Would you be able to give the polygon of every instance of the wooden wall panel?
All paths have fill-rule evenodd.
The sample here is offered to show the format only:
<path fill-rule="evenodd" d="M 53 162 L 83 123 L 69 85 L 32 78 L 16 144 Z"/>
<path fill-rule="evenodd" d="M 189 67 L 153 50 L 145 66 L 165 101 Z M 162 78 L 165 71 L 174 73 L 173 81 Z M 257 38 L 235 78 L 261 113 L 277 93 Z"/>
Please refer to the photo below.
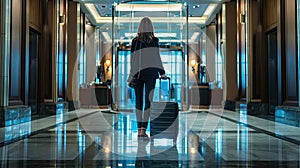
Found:
<path fill-rule="evenodd" d="M 264 11 L 264 26 L 266 30 L 268 30 L 274 28 L 277 24 L 277 0 L 265 0 L 264 3 L 264 8 L 262 9 L 266 9 Z"/>
<path fill-rule="evenodd" d="M 53 83 L 48 81 L 52 81 L 52 57 L 54 50 L 54 46 L 52 45 L 55 38 L 55 19 L 54 15 L 55 5 L 55 0 L 48 0 L 47 5 L 47 14 L 46 18 L 47 18 L 46 28 L 44 33 L 45 37 L 44 42 L 45 40 L 44 49 L 44 55 L 46 55 L 46 57 L 44 59 L 44 70 L 43 77 L 45 82 L 44 83 L 43 87 L 45 88 L 44 93 L 44 99 L 48 99 L 49 100 L 53 99 L 52 90 L 51 88 L 53 88 L 52 84 Z"/>
<path fill-rule="evenodd" d="M 86 61 L 86 80 L 87 82 L 91 82 L 95 80 L 96 68 L 96 48 L 95 43 L 96 45 L 95 38 L 95 27 L 90 25 L 86 25 Z"/>
<path fill-rule="evenodd" d="M 252 79 L 251 100 L 261 100 L 264 89 L 262 89 L 262 70 L 261 65 L 262 67 L 261 61 L 262 63 L 261 57 L 262 59 L 261 55 L 262 45 L 261 47 L 262 41 L 262 29 L 258 29 L 260 28 L 262 23 L 261 14 L 261 7 L 257 0 L 253 0 L 251 1 L 250 2 L 250 16 L 251 14 L 250 21 L 250 36 L 251 38 L 249 39 L 250 47 L 249 54 L 250 58 L 252 55 Z"/>
<path fill-rule="evenodd" d="M 201 64 L 202 62 L 200 51 L 200 46 L 201 42 L 200 44 L 198 43 L 190 43 L 189 46 L 189 51 L 188 49 L 189 53 L 189 69 L 188 67 L 189 80 L 190 82 L 194 82 L 196 83 L 199 81 L 197 80 L 198 74 L 198 68 L 196 64 L 194 67 L 195 69 L 193 73 L 192 68 L 192 66 L 190 64 L 191 60 L 195 60 L 196 62 Z M 203 36 L 199 39 L 203 40 Z"/>
<path fill-rule="evenodd" d="M 216 25 L 211 25 L 207 27 L 206 32 L 207 36 L 206 43 L 206 55 L 207 73 L 207 82 L 212 82 L 216 80 L 216 76 L 215 67 L 216 63 L 215 59 L 216 51 Z"/>
<path fill-rule="evenodd" d="M 108 43 L 104 45 L 104 52 L 105 50 L 103 61 L 106 61 L 108 58 L 111 62 L 111 66 L 110 67 L 113 67 L 114 66 L 112 60 L 112 52 L 113 54 L 112 48 L 112 44 L 110 43 Z M 115 71 L 114 69 L 112 70 L 112 68 L 109 69 L 111 70 L 107 72 L 107 71 L 105 72 L 104 77 L 104 81 L 111 80 L 112 80 L 112 71 L 114 71 Z"/>
<path fill-rule="evenodd" d="M 237 65 L 236 67 L 237 59 L 236 55 L 237 51 L 237 23 L 236 19 L 237 17 L 236 2 L 231 1 L 233 2 L 226 3 L 226 29 L 225 27 L 226 33 L 226 41 L 224 41 L 225 53 L 225 59 L 226 79 L 226 86 L 227 91 L 226 100 L 234 101 L 237 100 L 238 96 L 237 75 Z"/>
<path fill-rule="evenodd" d="M 79 99 L 79 89 L 75 89 L 78 88 L 78 77 L 79 71 L 76 67 L 78 66 L 78 56 L 80 48 L 78 41 L 79 41 L 78 33 L 80 32 L 80 29 L 78 21 L 80 14 L 77 9 L 78 9 L 78 5 L 77 2 L 69 1 L 68 4 L 68 13 L 67 18 L 68 26 L 67 30 L 68 34 L 67 33 L 68 42 L 67 46 L 68 58 L 68 68 L 67 72 L 68 74 L 67 81 L 68 79 L 67 86 L 67 93 L 66 91 L 68 101 L 78 101 Z"/>
<path fill-rule="evenodd" d="M 22 73 L 21 66 L 21 56 L 22 28 L 22 1 L 16 0 L 12 0 L 12 19 L 11 26 L 12 24 L 11 31 L 11 51 L 10 72 L 10 84 L 9 88 L 10 88 L 9 96 L 10 102 L 9 104 L 12 105 L 23 104 L 22 100 L 21 99 L 21 84 L 22 86 L 21 73 Z"/>
<path fill-rule="evenodd" d="M 54 30 L 55 26 L 54 21 L 55 23 L 54 14 L 55 0 L 46 0 L 48 1 L 43 0 L 42 2 L 41 0 L 41 19 L 43 27 L 41 31 L 41 45 L 40 54 L 39 65 L 40 63 L 39 70 L 40 72 L 39 77 L 40 81 L 39 82 L 40 88 L 39 92 L 40 96 L 40 102 L 51 102 L 53 101 L 52 92 L 52 80 L 52 55 L 54 48 L 52 45 L 53 39 L 55 39 Z"/>
<path fill-rule="evenodd" d="M 283 65 L 285 68 L 285 72 L 283 81 L 285 84 L 283 85 L 285 92 L 283 95 L 283 98 L 284 104 L 291 105 L 297 105 L 298 97 L 298 70 L 297 61 L 298 63 L 297 56 L 297 51 L 296 18 L 296 4 L 295 0 L 287 0 L 289 1 L 285 1 L 285 10 L 284 15 L 285 13 L 285 20 L 284 18 L 285 24 L 285 65 Z"/>
<path fill-rule="evenodd" d="M 29 20 L 30 26 L 38 31 L 40 31 L 42 27 L 41 22 L 41 0 L 30 0 L 29 5 L 30 3 L 29 16 Z"/>

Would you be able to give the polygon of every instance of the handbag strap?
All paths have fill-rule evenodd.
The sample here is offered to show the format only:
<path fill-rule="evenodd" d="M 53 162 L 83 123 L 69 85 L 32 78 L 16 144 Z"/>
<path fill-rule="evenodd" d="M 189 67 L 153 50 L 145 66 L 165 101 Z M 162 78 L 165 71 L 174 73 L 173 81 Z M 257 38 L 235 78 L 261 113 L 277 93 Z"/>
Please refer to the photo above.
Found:
<path fill-rule="evenodd" d="M 139 52 L 140 53 L 138 57 L 139 57 L 139 71 L 138 78 L 139 80 L 141 68 L 141 42 L 138 43 L 140 43 Z"/>

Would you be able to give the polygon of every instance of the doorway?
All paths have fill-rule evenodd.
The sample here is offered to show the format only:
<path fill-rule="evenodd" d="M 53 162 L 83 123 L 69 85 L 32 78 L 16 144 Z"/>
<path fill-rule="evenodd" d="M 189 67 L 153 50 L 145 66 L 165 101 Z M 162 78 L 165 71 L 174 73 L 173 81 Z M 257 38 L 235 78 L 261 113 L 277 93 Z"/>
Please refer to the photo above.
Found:
<path fill-rule="evenodd" d="M 38 110 L 38 75 L 39 49 L 39 34 L 35 31 L 31 29 L 30 28 L 29 37 L 29 51 L 28 70 L 28 106 L 32 107 L 31 108 L 31 113 L 34 114 L 32 115 L 37 114 Z"/>
<path fill-rule="evenodd" d="M 278 104 L 278 68 L 277 49 L 277 30 L 273 30 L 267 34 L 268 54 L 268 75 L 269 101 L 269 113 L 270 115 L 274 115 L 275 113 L 275 108 Z"/>

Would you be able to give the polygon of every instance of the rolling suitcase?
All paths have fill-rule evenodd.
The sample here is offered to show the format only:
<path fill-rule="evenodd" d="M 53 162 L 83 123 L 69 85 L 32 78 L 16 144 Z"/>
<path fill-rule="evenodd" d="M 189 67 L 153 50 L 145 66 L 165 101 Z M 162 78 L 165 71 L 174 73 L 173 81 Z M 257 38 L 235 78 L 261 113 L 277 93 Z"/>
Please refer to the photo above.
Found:
<path fill-rule="evenodd" d="M 173 101 L 170 101 L 170 97 L 168 100 L 164 100 L 156 102 L 152 102 L 151 106 L 150 119 L 150 130 L 151 142 L 154 142 L 154 139 L 163 139 L 161 138 L 173 139 L 173 143 L 177 144 L 176 143 L 178 132 L 178 114 L 179 110 L 178 103 Z M 162 88 L 162 84 L 166 79 L 168 83 L 168 88 L 170 88 L 170 78 L 160 78 L 160 92 L 162 91 L 163 96 L 161 97 L 165 98 L 166 94 L 164 94 L 164 93 L 168 93 L 168 91 L 166 91 L 166 88 Z M 170 95 L 169 93 L 168 96 Z"/>

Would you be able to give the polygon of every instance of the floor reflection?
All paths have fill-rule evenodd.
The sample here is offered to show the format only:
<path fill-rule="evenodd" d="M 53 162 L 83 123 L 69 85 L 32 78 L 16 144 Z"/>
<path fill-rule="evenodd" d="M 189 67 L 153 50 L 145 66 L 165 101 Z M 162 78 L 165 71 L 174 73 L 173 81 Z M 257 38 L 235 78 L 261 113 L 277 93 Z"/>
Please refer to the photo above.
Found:
<path fill-rule="evenodd" d="M 199 143 L 200 139 L 198 135 L 187 129 L 188 132 L 181 132 L 181 137 L 178 137 L 178 144 L 173 144 L 173 139 L 155 139 L 153 143 L 149 141 L 142 141 L 137 139 L 137 128 L 134 119 L 136 118 L 131 114 L 119 114 L 113 118 L 117 118 L 118 122 L 112 131 L 103 132 L 101 135 L 95 137 L 95 141 L 98 151 L 96 152 L 94 157 L 88 159 L 98 160 L 97 165 L 99 164 L 110 167 L 178 167 L 182 167 L 182 165 L 193 164 L 193 163 L 197 164 L 204 160 L 199 151 L 203 149 Z M 180 126 L 183 131 L 184 126 Z M 187 123 L 182 121 L 179 123 Z M 150 133 L 148 129 L 146 133 Z M 106 161 L 111 160 L 111 163 Z"/>
<path fill-rule="evenodd" d="M 94 155 L 90 155 L 83 160 L 88 163 L 93 160 L 96 160 L 98 164 L 108 167 L 198 167 L 201 165 L 220 166 L 243 161 L 251 161 L 253 158 L 258 159 L 259 157 L 265 160 L 272 160 L 270 154 L 274 153 L 279 147 L 271 143 L 271 137 L 264 135 L 260 137 L 261 133 L 257 134 L 254 130 L 240 124 L 224 120 L 219 117 L 210 116 L 206 113 L 201 113 L 188 117 L 192 114 L 183 114 L 180 116 L 179 127 L 180 133 L 177 145 L 173 147 L 173 143 L 171 139 L 156 139 L 153 144 L 146 142 L 137 141 L 137 128 L 135 122 L 135 116 L 132 114 L 107 114 L 103 116 L 108 123 L 113 126 L 109 128 L 98 128 L 89 126 L 81 127 L 86 132 L 86 136 L 90 136 L 91 140 L 97 142 L 98 147 Z M 101 130 L 100 135 L 93 139 L 88 129 L 90 128 L 96 132 L 92 135 L 97 135 L 97 130 Z M 253 144 L 257 143 L 254 139 L 259 139 L 260 148 L 249 144 L 249 138 L 251 138 Z M 187 123 L 190 123 L 195 116 L 198 119 L 192 124 L 198 126 L 189 128 Z M 247 116 L 243 114 L 238 120 L 245 122 L 247 121 Z M 98 117 L 93 116 L 85 123 L 95 123 L 93 119 Z M 89 150 L 82 150 L 85 154 L 90 153 Z M 263 151 L 269 151 L 272 152 L 268 154 Z M 84 123 L 84 120 L 81 120 L 80 124 Z M 79 128 L 77 132 L 82 132 Z M 271 144 L 274 148 L 269 147 Z M 273 142 L 277 139 L 273 138 Z M 105 121 L 98 121 L 102 123 Z M 147 132 L 149 135 L 149 128 Z M 245 163 L 238 163 L 243 165 Z"/>
<path fill-rule="evenodd" d="M 179 133 L 177 143 L 173 144 L 173 139 L 155 139 L 153 143 L 149 141 L 141 141 L 137 139 L 137 128 L 135 122 L 135 116 L 131 113 L 124 113 L 116 114 L 99 112 L 91 115 L 87 115 L 63 124 L 59 124 L 54 128 L 47 130 L 42 129 L 42 131 L 28 138 L 8 144 L 3 144 L 0 149 L 1 167 L 31 167 L 39 165 L 39 167 L 103 167 L 107 168 L 120 167 L 221 167 L 243 167 L 247 166 L 254 167 L 276 165 L 287 167 L 299 167 L 300 153 L 300 148 L 299 141 L 289 141 L 264 132 L 260 129 L 256 129 L 240 122 L 252 124 L 247 115 L 241 114 L 237 114 L 238 121 L 229 120 L 215 116 L 209 116 L 207 112 L 189 113 L 184 113 L 180 114 L 179 123 Z M 30 124 L 20 128 L 16 128 L 19 132 L 15 130 L 14 134 L 29 134 L 31 128 Z M 275 132 L 278 126 L 275 122 L 273 125 Z M 291 135 L 296 136 L 297 134 L 288 130 Z M 11 138 L 13 134 L 4 134 L 10 137 L 7 138 Z M 8 127 L 7 132 L 11 131 L 12 127 Z M 149 128 L 147 132 L 149 135 Z"/>

